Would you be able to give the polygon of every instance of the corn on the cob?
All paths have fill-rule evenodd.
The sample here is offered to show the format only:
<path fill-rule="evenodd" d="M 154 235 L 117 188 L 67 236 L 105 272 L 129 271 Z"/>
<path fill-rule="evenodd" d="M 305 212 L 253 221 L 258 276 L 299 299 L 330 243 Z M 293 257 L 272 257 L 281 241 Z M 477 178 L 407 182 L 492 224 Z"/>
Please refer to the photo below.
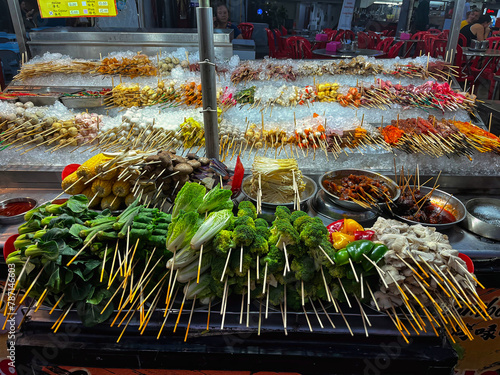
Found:
<path fill-rule="evenodd" d="M 98 178 L 97 177 L 92 184 L 92 192 L 98 196 L 99 197 L 103 198 L 111 194 L 112 188 L 113 185 L 111 181 L 105 181 Z"/>
<path fill-rule="evenodd" d="M 113 185 L 112 189 L 112 193 L 117 196 L 120 197 L 125 197 L 129 194 L 130 190 L 130 183 L 127 181 L 116 181 Z"/>
<path fill-rule="evenodd" d="M 88 198 L 89 202 L 89 206 L 87 207 L 92 208 L 97 206 L 100 204 L 101 198 L 100 198 L 94 195 L 96 194 L 92 192 L 92 190 L 91 186 L 89 186 L 80 193 L 84 195 Z"/>
<path fill-rule="evenodd" d="M 102 199 L 101 202 L 101 209 L 103 209 L 103 210 L 108 208 L 112 211 L 117 211 L 120 206 L 122 202 L 122 198 L 116 196 L 112 194 L 110 194 Z"/>
<path fill-rule="evenodd" d="M 62 181 L 61 186 L 64 192 L 68 194 L 73 195 L 79 194 L 85 189 L 85 185 L 83 181 L 83 179 L 79 179 L 75 171 L 69 175 Z"/>
<path fill-rule="evenodd" d="M 102 163 L 99 163 L 96 167 L 96 173 L 99 174 L 99 178 L 103 180 L 110 180 L 115 179 L 118 174 L 120 168 L 116 168 L 116 164 L 115 164 L 108 166 L 107 167 L 106 162 Z"/>
<path fill-rule="evenodd" d="M 125 198 L 125 202 L 126 206 L 128 206 L 134 202 L 136 198 L 134 194 L 133 193 L 129 193 Z"/>
<path fill-rule="evenodd" d="M 99 165 L 105 163 L 112 158 L 105 156 L 101 153 L 92 157 L 86 161 L 78 168 L 76 172 L 78 177 L 83 177 L 83 181 L 85 182 L 97 175 L 96 167 Z"/>

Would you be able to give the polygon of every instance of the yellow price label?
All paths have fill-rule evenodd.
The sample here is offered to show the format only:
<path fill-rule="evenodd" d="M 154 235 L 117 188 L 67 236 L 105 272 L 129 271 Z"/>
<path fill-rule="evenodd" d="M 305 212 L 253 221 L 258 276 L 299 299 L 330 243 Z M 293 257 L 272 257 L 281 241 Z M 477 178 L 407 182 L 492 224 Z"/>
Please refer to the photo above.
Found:
<path fill-rule="evenodd" d="M 88 17 L 113 17 L 117 15 L 116 0 L 94 1 L 96 0 L 83 0 L 79 1 L 71 0 L 38 0 L 39 9 L 40 9 L 41 18 L 75 17 L 85 16 Z"/>

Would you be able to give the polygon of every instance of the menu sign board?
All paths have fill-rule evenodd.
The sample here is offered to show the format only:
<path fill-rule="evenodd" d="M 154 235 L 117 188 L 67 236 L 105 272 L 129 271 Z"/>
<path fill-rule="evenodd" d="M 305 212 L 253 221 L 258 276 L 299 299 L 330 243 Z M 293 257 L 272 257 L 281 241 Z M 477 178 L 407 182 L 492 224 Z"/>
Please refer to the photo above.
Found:
<path fill-rule="evenodd" d="M 40 11 L 41 18 L 58 18 L 81 17 L 113 17 L 117 15 L 117 9 L 115 0 L 38 0 L 38 4 Z"/>

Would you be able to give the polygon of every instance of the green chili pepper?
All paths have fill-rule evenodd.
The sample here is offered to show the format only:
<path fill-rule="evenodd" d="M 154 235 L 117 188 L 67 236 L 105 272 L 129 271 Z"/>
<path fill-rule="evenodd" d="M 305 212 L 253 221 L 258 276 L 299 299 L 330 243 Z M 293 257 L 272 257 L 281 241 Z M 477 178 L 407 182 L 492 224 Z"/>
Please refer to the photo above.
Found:
<path fill-rule="evenodd" d="M 375 244 L 375 245 L 369 254 L 367 254 L 368 258 L 370 258 L 374 263 L 378 263 L 384 256 L 388 249 L 384 244 Z M 363 269 L 367 271 L 373 268 L 373 264 L 369 260 L 364 257 L 363 258 L 362 263 Z"/>
<path fill-rule="evenodd" d="M 338 251 L 337 251 L 334 256 L 335 260 L 335 264 L 338 266 L 341 266 L 346 264 L 349 263 L 349 259 L 350 257 L 348 252 L 346 249 L 342 249 Z"/>
<path fill-rule="evenodd" d="M 369 254 L 372 250 L 374 246 L 374 242 L 367 240 L 358 240 L 350 243 L 346 246 L 346 250 L 347 250 L 353 262 L 358 263 L 364 259 L 363 254 Z"/>

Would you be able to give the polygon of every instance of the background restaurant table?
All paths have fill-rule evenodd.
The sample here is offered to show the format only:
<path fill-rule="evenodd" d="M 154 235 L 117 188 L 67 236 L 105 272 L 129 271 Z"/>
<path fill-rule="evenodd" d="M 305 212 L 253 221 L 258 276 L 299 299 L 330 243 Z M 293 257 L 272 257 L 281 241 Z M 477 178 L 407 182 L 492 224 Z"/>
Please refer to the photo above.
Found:
<path fill-rule="evenodd" d="M 481 71 L 477 75 L 474 80 L 475 83 L 482 74 L 484 70 L 490 63 L 494 58 L 500 58 L 500 50 L 491 49 L 483 50 L 475 50 L 468 47 L 463 47 L 463 55 L 469 59 L 462 69 L 463 72 L 467 71 L 472 63 L 474 57 L 483 57 L 488 59 L 483 65 Z"/>
<path fill-rule="evenodd" d="M 332 52 L 325 49 L 318 49 L 311 52 L 317 55 L 324 56 L 332 58 L 350 58 L 362 55 L 367 56 L 375 57 L 376 56 L 380 56 L 384 54 L 384 52 L 379 50 L 363 49 L 359 49 L 352 51 L 340 51 Z"/>

